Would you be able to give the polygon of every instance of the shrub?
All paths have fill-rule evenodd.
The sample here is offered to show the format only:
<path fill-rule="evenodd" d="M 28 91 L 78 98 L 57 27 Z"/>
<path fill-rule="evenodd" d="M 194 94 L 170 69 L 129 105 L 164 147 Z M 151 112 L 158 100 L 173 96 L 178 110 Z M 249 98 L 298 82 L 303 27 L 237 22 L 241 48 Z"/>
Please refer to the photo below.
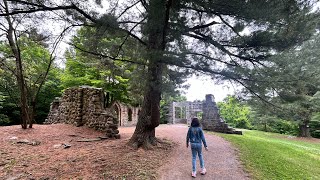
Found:
<path fill-rule="evenodd" d="M 320 130 L 315 130 L 311 132 L 311 136 L 315 138 L 320 138 Z"/>
<path fill-rule="evenodd" d="M 320 138 L 320 123 L 319 119 L 314 118 L 314 119 L 310 121 L 309 126 L 310 124 L 310 133 L 312 137 L 316 138 Z"/>
<path fill-rule="evenodd" d="M 1 114 L 0 115 L 0 126 L 5 126 L 10 124 L 11 122 L 7 115 Z"/>
<path fill-rule="evenodd" d="M 299 132 L 298 124 L 294 122 L 286 120 L 279 119 L 274 122 L 276 123 L 272 123 L 272 125 L 275 130 L 275 132 L 282 134 L 284 134 L 297 135 Z"/>

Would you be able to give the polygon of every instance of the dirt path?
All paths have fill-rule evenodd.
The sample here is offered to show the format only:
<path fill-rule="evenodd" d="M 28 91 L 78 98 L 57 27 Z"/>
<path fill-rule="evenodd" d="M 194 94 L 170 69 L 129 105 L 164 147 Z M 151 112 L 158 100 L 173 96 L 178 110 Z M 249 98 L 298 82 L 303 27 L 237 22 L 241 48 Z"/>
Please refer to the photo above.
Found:
<path fill-rule="evenodd" d="M 242 170 L 242 166 L 237 159 L 236 152 L 230 144 L 230 143 L 219 137 L 213 135 L 205 134 L 205 137 L 208 145 L 209 151 L 204 151 L 204 157 L 205 165 L 207 170 L 207 174 L 203 176 L 198 173 L 196 179 L 219 180 L 238 180 L 249 179 L 248 175 Z M 160 173 L 161 179 L 166 180 L 181 180 L 192 179 L 191 174 L 192 167 L 191 162 L 191 152 L 190 148 L 186 149 L 185 142 L 186 135 L 188 128 L 186 125 L 163 125 L 158 127 L 156 131 L 157 136 L 169 139 L 177 143 L 178 146 L 173 153 L 173 155 L 167 165 L 166 165 L 160 169 Z M 199 162 L 197 158 L 197 171 L 201 170 L 200 169 Z"/>
<path fill-rule="evenodd" d="M 76 140 L 95 138 L 104 134 L 93 130 L 94 129 L 63 124 L 54 124 L 52 125 L 34 125 L 33 129 L 22 130 L 20 126 L 12 126 L 0 127 L 0 180 L 16 179 L 14 180 L 37 179 L 123 179 L 159 179 L 168 180 L 173 179 L 184 180 L 191 179 L 191 150 L 185 147 L 185 138 L 188 128 L 186 125 L 162 125 L 157 128 L 156 132 L 158 137 L 165 138 L 175 142 L 176 147 L 172 153 L 171 146 L 167 145 L 159 146 L 151 151 L 147 151 L 140 149 L 137 151 L 126 145 L 133 132 L 136 127 L 120 127 L 121 140 L 110 140 L 86 142 L 80 142 Z M 235 150 L 231 148 L 230 144 L 219 137 L 212 135 L 205 134 L 209 149 L 209 151 L 204 153 L 205 162 L 208 173 L 204 176 L 198 175 L 197 179 L 208 179 L 212 180 L 217 179 L 221 180 L 228 179 L 248 179 L 242 168 L 236 158 Z M 39 144 L 31 145 L 17 142 L 21 140 L 23 143 L 25 140 L 41 142 Z M 64 143 L 71 145 L 68 149 L 63 147 Z"/>

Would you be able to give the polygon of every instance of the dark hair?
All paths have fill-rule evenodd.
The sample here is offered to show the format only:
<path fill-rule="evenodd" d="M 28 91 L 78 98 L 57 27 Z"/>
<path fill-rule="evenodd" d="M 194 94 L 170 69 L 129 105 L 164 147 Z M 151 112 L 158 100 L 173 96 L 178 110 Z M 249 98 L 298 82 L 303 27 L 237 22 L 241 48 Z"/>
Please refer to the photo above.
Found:
<path fill-rule="evenodd" d="M 200 125 L 199 119 L 197 118 L 192 118 L 191 127 L 199 127 Z"/>

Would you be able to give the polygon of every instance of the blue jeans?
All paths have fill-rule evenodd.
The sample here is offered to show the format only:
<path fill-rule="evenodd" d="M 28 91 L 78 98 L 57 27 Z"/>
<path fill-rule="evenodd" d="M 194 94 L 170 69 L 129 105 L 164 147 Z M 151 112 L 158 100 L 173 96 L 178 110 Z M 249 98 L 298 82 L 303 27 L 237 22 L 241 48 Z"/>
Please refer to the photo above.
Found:
<path fill-rule="evenodd" d="M 202 144 L 200 143 L 191 143 L 192 157 L 192 171 L 195 172 L 196 170 L 196 159 L 197 153 L 200 161 L 200 167 L 203 168 L 204 168 L 204 162 L 202 152 Z"/>

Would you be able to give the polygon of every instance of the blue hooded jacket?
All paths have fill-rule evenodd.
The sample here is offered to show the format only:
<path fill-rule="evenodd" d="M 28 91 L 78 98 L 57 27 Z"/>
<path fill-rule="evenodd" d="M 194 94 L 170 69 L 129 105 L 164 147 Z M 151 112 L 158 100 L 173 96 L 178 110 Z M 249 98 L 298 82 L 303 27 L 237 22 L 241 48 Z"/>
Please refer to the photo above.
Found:
<path fill-rule="evenodd" d="M 202 142 L 205 148 L 206 147 L 207 147 L 206 141 L 204 135 L 204 134 L 201 128 L 199 127 L 190 127 L 187 134 L 186 143 L 188 144 L 190 140 L 190 143 L 201 143 L 201 140 Z"/>

